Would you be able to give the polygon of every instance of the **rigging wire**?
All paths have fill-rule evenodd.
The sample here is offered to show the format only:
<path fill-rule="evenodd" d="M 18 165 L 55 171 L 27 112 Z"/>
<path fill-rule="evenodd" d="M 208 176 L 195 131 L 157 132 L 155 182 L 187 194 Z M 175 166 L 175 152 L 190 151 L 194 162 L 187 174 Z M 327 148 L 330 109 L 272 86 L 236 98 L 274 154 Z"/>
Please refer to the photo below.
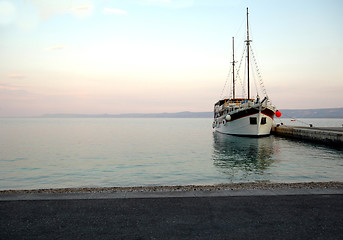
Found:
<path fill-rule="evenodd" d="M 224 97 L 224 93 L 228 87 L 229 97 L 232 97 L 232 93 L 230 90 L 231 84 L 230 77 L 231 79 L 231 74 L 233 70 L 231 65 L 229 73 L 227 75 L 225 83 L 220 95 L 220 99 L 222 99 Z M 236 79 L 238 78 L 240 83 L 242 87 L 242 91 L 243 95 L 246 95 L 245 89 L 245 85 L 244 85 L 239 73 L 240 71 L 241 66 L 243 61 L 245 50 L 246 52 L 246 46 L 243 50 L 238 68 L 237 67 L 235 73 Z M 229 81 L 229 85 L 228 83 Z"/>
<path fill-rule="evenodd" d="M 268 101 L 273 105 L 272 101 L 269 97 L 267 93 L 266 87 L 265 87 L 261 71 L 260 72 L 259 64 L 258 64 L 256 56 L 252 45 L 250 45 L 251 54 L 253 59 L 255 70 L 257 74 L 258 78 L 258 79 L 262 93 L 267 97 L 268 97 Z M 254 34 L 250 27 L 249 26 L 250 34 L 252 37 L 253 39 L 253 34 Z M 256 85 L 256 82 L 255 83 Z M 257 90 L 257 87 L 256 88 Z"/>
<path fill-rule="evenodd" d="M 224 96 L 226 89 L 229 93 L 229 97 L 230 99 L 233 95 L 233 94 L 230 88 L 232 88 L 232 84 L 230 80 L 232 72 L 232 71 L 236 71 L 235 72 L 236 79 L 238 79 L 241 86 L 242 92 L 241 91 L 242 97 L 247 96 L 246 91 L 246 83 L 245 85 L 240 75 L 242 65 L 245 54 L 247 47 L 245 43 L 245 35 L 239 33 L 242 33 L 242 28 L 245 23 L 245 19 L 242 19 L 240 26 L 237 31 L 235 37 L 236 35 L 235 39 L 241 39 L 241 41 L 238 41 L 239 43 L 238 49 L 242 48 L 243 50 L 240 61 L 239 62 L 238 69 L 236 66 L 236 69 L 232 69 L 232 64 L 229 72 L 227 75 L 225 83 L 220 95 L 221 100 Z M 254 54 L 252 54 L 257 70 L 258 75 L 260 79 L 261 79 L 261 75 L 257 66 L 257 63 Z M 246 79 L 246 72 L 247 70 L 245 66 L 244 71 L 244 77 L 243 79 Z M 262 81 L 262 91 L 267 95 Z M 258 93 L 258 89 L 256 85 L 256 80 L 254 81 L 256 90 Z M 251 50 L 252 52 L 252 48 L 250 48 Z M 245 60 L 245 64 L 247 64 L 246 62 Z M 261 80 L 260 81 L 260 85 L 261 84 Z"/>
<path fill-rule="evenodd" d="M 218 99 L 222 99 L 224 91 L 225 91 L 227 84 L 230 78 L 232 66 L 231 67 L 229 73 L 227 75 L 225 83 L 220 95 L 220 98 Z"/>
<path fill-rule="evenodd" d="M 243 17 L 239 28 L 238 29 L 238 30 L 235 35 L 235 36 L 239 36 L 238 35 L 240 32 L 242 28 L 242 27 L 245 23 L 245 19 Z"/>
<path fill-rule="evenodd" d="M 242 93 L 244 97 L 246 95 L 245 86 L 246 85 L 244 85 L 239 73 L 240 71 L 240 69 L 242 65 L 243 59 L 245 55 L 244 54 L 246 50 L 246 46 L 243 50 L 243 53 L 242 53 L 239 65 L 237 69 L 237 73 L 236 75 L 239 80 L 242 87 Z M 245 71 L 244 73 L 244 80 L 245 78 Z"/>
<path fill-rule="evenodd" d="M 255 71 L 251 71 L 253 79 L 253 83 L 254 82 L 257 95 L 259 96 L 259 90 L 257 84 L 256 76 L 255 75 Z"/>
<path fill-rule="evenodd" d="M 262 91 L 265 95 L 266 96 L 268 96 L 266 89 L 264 85 L 264 84 L 261 72 L 257 63 L 257 61 L 252 47 L 250 48 L 251 50 L 252 56 L 254 61 L 255 67 L 259 80 L 259 81 Z"/>

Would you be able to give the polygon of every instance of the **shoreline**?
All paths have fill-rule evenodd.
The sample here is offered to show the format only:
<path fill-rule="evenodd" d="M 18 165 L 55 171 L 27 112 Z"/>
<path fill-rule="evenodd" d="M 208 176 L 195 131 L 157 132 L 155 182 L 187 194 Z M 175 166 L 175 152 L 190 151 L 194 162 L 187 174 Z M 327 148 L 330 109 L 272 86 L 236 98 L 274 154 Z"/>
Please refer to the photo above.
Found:
<path fill-rule="evenodd" d="M 207 185 L 164 186 L 144 186 L 122 187 L 91 187 L 69 188 L 51 188 L 41 189 L 19 190 L 0 190 L 0 194 L 32 194 L 45 193 L 49 194 L 54 193 L 54 194 L 63 193 L 110 193 L 133 192 L 181 192 L 204 191 L 212 192 L 214 191 L 257 190 L 280 190 L 303 189 L 343 189 L 343 182 L 332 181 L 328 182 L 311 182 L 289 183 L 271 183 L 267 182 L 247 183 L 231 183 L 227 184 Z"/>

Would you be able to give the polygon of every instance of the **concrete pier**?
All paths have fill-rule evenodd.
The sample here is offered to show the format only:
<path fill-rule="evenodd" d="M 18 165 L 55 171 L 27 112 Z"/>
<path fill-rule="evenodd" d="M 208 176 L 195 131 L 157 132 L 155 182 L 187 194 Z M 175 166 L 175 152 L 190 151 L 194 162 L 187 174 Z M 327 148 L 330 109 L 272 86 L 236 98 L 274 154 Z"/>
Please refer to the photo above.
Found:
<path fill-rule="evenodd" d="M 327 144 L 331 144 L 338 145 L 343 147 L 343 128 L 337 127 L 319 127 L 321 128 L 313 127 L 288 126 L 282 125 L 273 126 L 271 132 L 273 134 L 287 137 L 300 139 L 313 141 Z"/>

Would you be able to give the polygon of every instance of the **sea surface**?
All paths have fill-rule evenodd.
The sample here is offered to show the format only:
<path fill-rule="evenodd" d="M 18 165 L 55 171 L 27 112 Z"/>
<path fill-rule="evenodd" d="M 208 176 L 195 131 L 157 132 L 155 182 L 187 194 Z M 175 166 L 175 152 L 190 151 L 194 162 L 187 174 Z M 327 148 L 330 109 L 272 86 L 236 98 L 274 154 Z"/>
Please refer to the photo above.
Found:
<path fill-rule="evenodd" d="M 0 190 L 13 189 L 60 188 L 71 187 L 151 186 L 160 185 L 197 185 L 262 181 L 277 182 L 343 181 L 343 146 L 334 147 L 280 137 L 272 136 L 260 138 L 239 137 L 213 133 L 211 126 L 213 120 L 209 118 L 180 119 L 166 118 L 132 118 L 128 119 L 112 118 L 0 118 Z M 343 119 L 301 119 L 295 122 L 290 119 L 282 119 L 283 124 L 302 125 L 311 123 L 315 126 L 327 126 L 342 127 Z"/>

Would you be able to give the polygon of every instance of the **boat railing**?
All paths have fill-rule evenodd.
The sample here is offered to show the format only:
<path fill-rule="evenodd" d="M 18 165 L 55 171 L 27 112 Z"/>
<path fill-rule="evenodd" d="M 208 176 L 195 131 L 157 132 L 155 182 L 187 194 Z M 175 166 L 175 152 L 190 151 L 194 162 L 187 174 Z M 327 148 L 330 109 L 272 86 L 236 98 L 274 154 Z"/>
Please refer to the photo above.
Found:
<path fill-rule="evenodd" d="M 241 98 L 243 99 L 225 99 L 225 100 L 222 105 L 215 105 L 215 109 L 214 111 L 216 114 L 221 116 L 226 114 L 229 113 L 235 113 L 243 110 L 247 108 L 248 107 L 259 107 L 260 105 L 260 103 L 256 104 L 255 99 L 247 99 Z"/>

